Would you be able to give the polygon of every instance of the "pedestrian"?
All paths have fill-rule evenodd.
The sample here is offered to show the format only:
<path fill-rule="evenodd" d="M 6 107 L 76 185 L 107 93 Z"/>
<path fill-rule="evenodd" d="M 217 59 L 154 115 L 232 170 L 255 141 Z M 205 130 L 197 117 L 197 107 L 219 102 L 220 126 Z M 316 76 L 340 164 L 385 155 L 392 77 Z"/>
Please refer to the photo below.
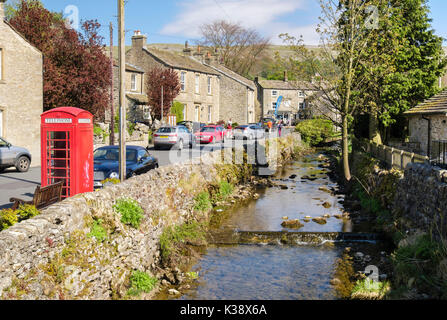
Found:
<path fill-rule="evenodd" d="M 230 129 L 232 126 L 232 119 L 229 119 L 227 128 Z"/>
<path fill-rule="evenodd" d="M 267 124 L 268 125 L 269 133 L 271 133 L 273 125 L 272 121 L 270 119 Z"/>
<path fill-rule="evenodd" d="M 282 125 L 282 120 L 280 120 L 278 124 L 278 133 L 280 138 L 282 133 L 282 129 L 283 123 Z"/>

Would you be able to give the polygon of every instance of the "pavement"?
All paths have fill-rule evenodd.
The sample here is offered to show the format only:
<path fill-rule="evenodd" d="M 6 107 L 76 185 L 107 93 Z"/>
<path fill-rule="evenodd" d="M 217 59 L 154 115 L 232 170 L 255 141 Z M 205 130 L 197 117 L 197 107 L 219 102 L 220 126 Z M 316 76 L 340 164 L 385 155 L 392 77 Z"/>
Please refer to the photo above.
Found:
<path fill-rule="evenodd" d="M 24 173 L 17 172 L 15 168 L 9 168 L 0 174 L 0 209 L 10 208 L 13 204 L 8 201 L 12 197 L 19 198 L 27 201 L 32 200 L 36 187 L 41 184 L 41 167 L 32 167 L 28 172 Z M 155 156 L 158 160 L 160 166 L 165 166 L 170 164 L 182 162 L 194 158 L 199 157 L 203 154 L 224 148 L 230 148 L 234 145 L 232 141 L 229 141 L 224 144 L 220 143 L 205 145 L 198 145 L 192 149 L 185 149 L 181 151 L 161 150 L 155 150 L 152 146 L 149 151 L 151 155 Z M 289 130 L 285 129 L 283 134 L 287 134 Z"/>

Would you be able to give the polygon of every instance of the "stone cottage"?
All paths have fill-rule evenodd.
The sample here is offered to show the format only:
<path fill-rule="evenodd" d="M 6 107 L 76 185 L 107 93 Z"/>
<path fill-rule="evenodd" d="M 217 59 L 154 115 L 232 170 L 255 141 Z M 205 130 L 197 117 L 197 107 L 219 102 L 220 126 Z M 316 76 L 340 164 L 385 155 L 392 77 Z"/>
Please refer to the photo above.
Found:
<path fill-rule="evenodd" d="M 420 154 L 433 156 L 434 147 L 433 146 L 434 141 L 438 141 L 443 140 L 447 142 L 447 89 L 444 89 L 443 91 L 406 112 L 403 114 L 409 119 L 409 137 L 410 143 L 417 144 Z"/>
<path fill-rule="evenodd" d="M 149 124 L 151 122 L 149 101 L 145 89 L 145 74 L 144 69 L 126 62 L 125 73 L 125 90 L 127 118 L 128 121 Z M 119 65 L 115 60 L 113 72 L 114 82 L 114 89 L 113 93 L 115 116 L 119 111 Z M 110 122 L 110 114 L 108 109 L 106 112 L 106 122 Z"/>
<path fill-rule="evenodd" d="M 176 53 L 168 51 L 151 48 L 147 47 L 147 37 L 137 31 L 132 38 L 132 47 L 126 54 L 126 61 L 134 65 L 137 65 L 146 71 L 157 66 L 165 68 L 171 68 L 177 72 L 181 85 L 181 92 L 175 100 L 183 104 L 184 108 L 183 110 L 184 120 L 206 123 L 216 123 L 220 118 L 220 84 L 219 73 L 213 69 L 199 62 L 192 58 L 192 50 L 187 48 L 181 53 Z"/>
<path fill-rule="evenodd" d="M 307 98 L 313 95 L 316 92 L 312 88 L 309 83 L 301 81 L 294 81 L 292 82 L 288 80 L 287 72 L 284 72 L 284 80 L 259 80 L 258 78 L 254 79 L 258 89 L 258 100 L 261 106 L 261 113 L 262 117 L 270 117 L 274 116 L 275 111 L 278 99 L 281 95 L 283 99 L 277 113 L 278 117 L 294 121 L 298 119 L 310 118 L 313 115 L 310 108 L 310 104 Z"/>
<path fill-rule="evenodd" d="M 216 71 L 221 75 L 220 80 L 220 111 L 219 120 L 227 121 L 231 119 L 233 123 L 244 124 L 258 122 L 261 116 L 260 106 L 257 102 L 257 93 L 256 84 L 252 81 L 238 74 L 218 63 L 209 54 L 203 63 Z"/>
<path fill-rule="evenodd" d="M 32 155 L 32 161 L 31 166 L 40 166 L 40 116 L 43 112 L 43 56 L 41 52 L 31 44 L 4 19 L 4 4 L 6 0 L 0 0 L 0 136 L 15 145 L 28 148 Z"/>

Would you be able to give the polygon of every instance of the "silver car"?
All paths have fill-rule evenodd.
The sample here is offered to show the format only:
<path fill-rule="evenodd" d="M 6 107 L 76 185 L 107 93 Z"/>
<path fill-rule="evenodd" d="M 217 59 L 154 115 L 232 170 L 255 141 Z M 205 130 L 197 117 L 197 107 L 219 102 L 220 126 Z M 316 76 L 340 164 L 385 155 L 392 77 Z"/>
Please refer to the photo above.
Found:
<path fill-rule="evenodd" d="M 260 126 L 256 124 L 251 124 L 249 125 L 244 125 L 236 127 L 233 131 L 233 139 L 241 139 L 248 140 L 261 139 L 265 137 L 265 133 L 264 129 Z"/>
<path fill-rule="evenodd" d="M 193 148 L 196 144 L 196 140 L 194 134 L 186 127 L 182 125 L 176 126 L 164 126 L 159 129 L 154 135 L 154 148 L 157 150 L 163 147 L 176 148 L 182 150 L 186 146 Z"/>
<path fill-rule="evenodd" d="M 20 147 L 14 146 L 2 138 L 0 138 L 0 172 L 4 171 L 7 168 L 12 167 L 16 167 L 17 171 L 22 172 L 27 172 L 30 166 L 32 157 L 30 153 L 27 149 Z"/>

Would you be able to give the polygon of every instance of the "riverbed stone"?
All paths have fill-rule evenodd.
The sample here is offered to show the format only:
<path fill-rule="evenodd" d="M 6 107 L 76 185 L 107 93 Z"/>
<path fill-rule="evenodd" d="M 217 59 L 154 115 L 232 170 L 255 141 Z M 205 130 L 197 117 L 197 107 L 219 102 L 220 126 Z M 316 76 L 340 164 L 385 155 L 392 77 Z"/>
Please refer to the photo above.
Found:
<path fill-rule="evenodd" d="M 297 219 L 293 220 L 284 221 L 281 225 L 282 227 L 287 228 L 294 229 L 298 229 L 304 227 L 304 225 Z"/>

